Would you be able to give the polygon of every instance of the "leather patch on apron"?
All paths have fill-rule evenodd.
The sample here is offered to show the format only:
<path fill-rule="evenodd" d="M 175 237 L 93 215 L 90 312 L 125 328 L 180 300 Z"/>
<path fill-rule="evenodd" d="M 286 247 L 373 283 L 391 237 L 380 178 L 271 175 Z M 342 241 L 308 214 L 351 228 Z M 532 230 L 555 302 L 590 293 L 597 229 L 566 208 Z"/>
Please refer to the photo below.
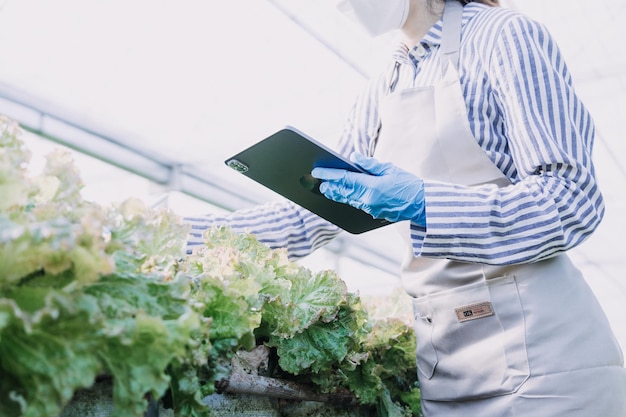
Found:
<path fill-rule="evenodd" d="M 494 315 L 493 307 L 491 302 L 483 302 L 475 304 L 469 305 L 456 308 L 455 311 L 457 318 L 460 322 L 464 322 L 468 321 L 482 318 Z"/>

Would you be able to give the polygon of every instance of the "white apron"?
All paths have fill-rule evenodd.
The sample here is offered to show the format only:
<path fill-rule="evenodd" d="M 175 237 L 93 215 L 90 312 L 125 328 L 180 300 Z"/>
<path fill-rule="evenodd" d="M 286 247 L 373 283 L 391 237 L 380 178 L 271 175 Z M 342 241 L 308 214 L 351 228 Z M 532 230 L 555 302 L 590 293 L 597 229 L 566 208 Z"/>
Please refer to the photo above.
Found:
<path fill-rule="evenodd" d="M 407 242 L 408 255 L 403 263 L 402 282 L 408 293 L 414 297 L 415 327 L 418 342 L 417 357 L 423 409 L 426 417 L 501 417 L 508 416 L 549 417 L 626 417 L 626 372 L 621 351 L 602 309 L 581 274 L 564 254 L 531 265 L 493 266 L 413 256 L 409 238 L 409 224 L 404 222 L 398 225 Z M 472 135 L 458 74 L 458 54 L 460 42 L 462 7 L 456 0 L 448 0 L 445 7 L 441 48 L 442 78 L 435 86 L 391 92 L 381 103 L 381 128 L 374 155 L 380 160 L 389 161 L 423 178 L 467 185 L 492 183 L 502 187 L 510 185 L 510 181 L 489 159 Z"/>

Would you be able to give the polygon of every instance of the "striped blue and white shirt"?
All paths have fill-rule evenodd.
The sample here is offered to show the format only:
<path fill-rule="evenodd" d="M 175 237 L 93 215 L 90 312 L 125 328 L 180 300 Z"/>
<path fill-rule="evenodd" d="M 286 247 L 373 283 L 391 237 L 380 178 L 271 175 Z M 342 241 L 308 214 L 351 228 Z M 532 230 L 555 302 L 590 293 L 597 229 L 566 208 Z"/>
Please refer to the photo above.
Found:
<path fill-rule="evenodd" d="M 592 118 L 574 91 L 571 76 L 554 40 L 542 25 L 514 11 L 471 3 L 464 7 L 459 69 L 471 129 L 480 146 L 514 185 L 503 188 L 488 186 L 464 186 L 424 179 L 427 226 L 411 225 L 411 237 L 414 255 L 500 265 L 535 261 L 549 257 L 578 245 L 595 230 L 604 213 L 603 199 L 596 182 L 591 156 L 595 132 Z M 184 218 L 192 227 L 187 249 L 201 244 L 202 231 L 213 224 L 226 224 L 238 231 L 250 231 L 270 247 L 285 247 L 292 259 L 305 256 L 340 233 L 338 228 L 290 202 L 268 204 L 228 214 Z M 339 143 L 339 151 L 346 156 L 356 150 L 365 154 L 380 130 L 379 104 L 389 90 L 390 70 L 372 79 L 355 103 Z M 394 55 L 390 67 L 399 62 L 399 76 L 394 90 L 432 85 L 440 75 L 438 55 L 443 26 L 440 19 L 415 48 L 401 47 Z"/>

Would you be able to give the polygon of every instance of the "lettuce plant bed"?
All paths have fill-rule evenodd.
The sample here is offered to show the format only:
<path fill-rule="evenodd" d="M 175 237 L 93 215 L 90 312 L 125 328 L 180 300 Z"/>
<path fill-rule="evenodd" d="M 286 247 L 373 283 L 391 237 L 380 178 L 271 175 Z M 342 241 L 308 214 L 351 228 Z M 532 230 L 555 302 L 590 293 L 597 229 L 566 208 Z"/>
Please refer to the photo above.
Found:
<path fill-rule="evenodd" d="M 350 407 L 374 408 L 378 416 L 419 416 L 420 396 L 416 383 L 415 340 L 409 315 L 390 314 L 390 307 L 410 306 L 399 292 L 377 305 L 350 291 L 334 270 L 313 272 L 288 259 L 286 251 L 269 249 L 248 233 L 236 234 L 226 227 L 215 227 L 205 231 L 205 245 L 190 255 L 184 253 L 188 229 L 172 211 L 151 209 L 135 199 L 104 207 L 82 199 L 82 181 L 68 153 L 56 151 L 49 155 L 42 173 L 29 172 L 29 153 L 20 139 L 21 130 L 14 122 L 0 116 L 0 247 L 0 417 L 67 417 L 80 396 L 93 391 L 104 374 L 110 382 L 108 400 L 115 417 L 144 417 L 152 397 L 177 417 L 206 417 L 218 413 L 216 399 L 254 396 L 277 405 L 313 403 L 338 406 L 329 400 L 350 398 Z M 287 391 L 294 386 L 302 397 L 284 398 L 269 395 L 278 380 Z M 263 386 L 259 381 L 267 382 L 264 393 L 249 392 L 249 388 Z"/>
<path fill-rule="evenodd" d="M 367 407 L 343 401 L 333 401 L 332 396 L 325 398 L 318 397 L 314 400 L 300 399 L 294 399 L 292 389 L 297 388 L 292 385 L 289 390 L 283 391 L 279 387 L 274 387 L 273 392 L 267 395 L 252 393 L 238 393 L 228 392 L 219 394 L 215 393 L 203 398 L 202 402 L 210 412 L 211 417 L 227 417 L 238 416 L 261 417 L 377 417 L 374 407 Z M 65 407 L 61 413 L 60 417 L 112 417 L 116 415 L 112 398 L 112 385 L 109 379 L 97 381 L 90 389 L 80 390 L 75 393 L 73 398 Z M 175 417 L 174 411 L 164 407 L 162 403 L 151 402 L 145 413 L 145 417 Z M 304 392 L 300 391 L 296 396 L 306 397 L 306 387 Z M 258 385 L 265 385 L 262 381 Z"/>

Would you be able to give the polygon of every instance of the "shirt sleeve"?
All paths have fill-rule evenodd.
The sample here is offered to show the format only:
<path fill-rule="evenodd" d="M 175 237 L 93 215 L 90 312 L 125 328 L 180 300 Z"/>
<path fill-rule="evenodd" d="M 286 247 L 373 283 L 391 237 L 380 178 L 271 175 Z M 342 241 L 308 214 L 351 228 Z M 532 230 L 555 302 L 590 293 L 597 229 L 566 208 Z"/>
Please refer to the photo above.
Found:
<path fill-rule="evenodd" d="M 517 175 L 510 187 L 501 188 L 491 185 L 470 187 L 425 180 L 426 227 L 411 225 L 412 244 L 416 255 L 490 264 L 509 264 L 536 261 L 570 249 L 584 241 L 596 228 L 604 215 L 604 202 L 595 177 L 591 152 L 595 135 L 593 122 L 586 108 L 575 93 L 570 75 L 556 44 L 543 26 L 522 16 L 515 16 L 499 29 L 486 72 L 503 120 L 502 137 L 515 165 Z"/>
<path fill-rule="evenodd" d="M 339 228 L 307 210 L 287 201 L 282 202 L 271 202 L 247 209 L 243 209 L 227 214 L 214 214 L 192 217 L 184 217 L 183 222 L 191 227 L 187 243 L 187 253 L 190 254 L 194 248 L 203 245 L 203 233 L 212 226 L 227 226 L 237 233 L 252 233 L 263 243 L 272 248 L 286 248 L 288 256 L 292 260 L 304 257 L 327 243 L 340 233 Z"/>

